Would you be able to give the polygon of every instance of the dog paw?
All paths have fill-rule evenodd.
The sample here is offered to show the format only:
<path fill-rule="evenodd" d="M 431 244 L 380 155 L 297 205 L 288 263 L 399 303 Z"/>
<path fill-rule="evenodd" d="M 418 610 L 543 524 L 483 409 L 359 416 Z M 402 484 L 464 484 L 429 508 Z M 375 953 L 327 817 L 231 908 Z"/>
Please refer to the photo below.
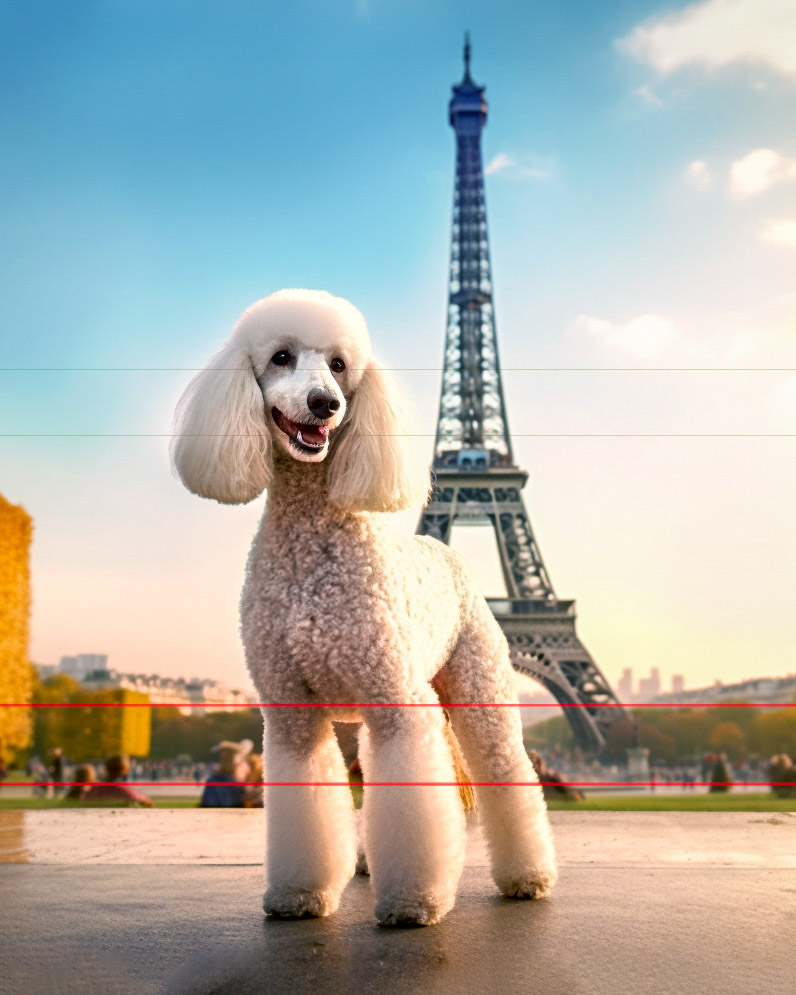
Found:
<path fill-rule="evenodd" d="M 524 900 L 532 900 L 545 898 L 550 895 L 556 880 L 555 872 L 548 873 L 530 872 L 498 882 L 499 888 L 506 897 Z"/>
<path fill-rule="evenodd" d="M 280 919 L 296 919 L 328 916 L 335 912 L 339 905 L 339 896 L 328 890 L 315 890 L 287 887 L 268 888 L 263 901 L 263 909 L 267 915 Z"/>
<path fill-rule="evenodd" d="M 452 907 L 452 902 L 444 902 L 427 895 L 416 895 L 382 900 L 377 905 L 375 914 L 379 925 L 386 927 L 405 928 L 428 926 L 438 923 Z"/>

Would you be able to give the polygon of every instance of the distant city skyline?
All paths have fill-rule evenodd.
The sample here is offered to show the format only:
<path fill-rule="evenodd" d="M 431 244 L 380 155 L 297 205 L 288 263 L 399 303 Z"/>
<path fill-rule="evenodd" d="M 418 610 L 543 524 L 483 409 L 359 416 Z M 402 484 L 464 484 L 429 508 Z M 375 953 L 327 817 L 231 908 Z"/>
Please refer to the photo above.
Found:
<path fill-rule="evenodd" d="M 648 701 L 658 696 L 665 691 L 659 668 L 653 667 L 647 677 L 639 676 L 637 684 L 633 667 L 625 667 L 622 672 L 617 682 L 617 691 L 620 698 L 623 702 Z M 686 681 L 684 675 L 676 673 L 671 675 L 670 687 L 672 693 L 680 693 L 686 689 Z"/>
<path fill-rule="evenodd" d="M 796 448 L 796 135 L 796 66 L 786 38 L 796 34 L 796 8 L 775 0 L 574 2 L 419 5 L 382 0 L 336 5 L 169 5 L 30 2 L 5 8 L 0 48 L 2 152 L 0 170 L 7 203 L 0 262 L 0 493 L 34 517 L 32 659 L 55 661 L 67 646 L 100 646 L 124 673 L 144 659 L 163 676 L 190 671 L 240 687 L 247 681 L 238 634 L 237 605 L 247 550 L 263 504 L 227 509 L 188 495 L 170 475 L 167 449 L 174 405 L 193 369 L 205 363 L 248 303 L 282 286 L 318 286 L 350 298 L 366 314 L 380 360 L 394 368 L 419 410 L 418 448 L 429 461 L 439 392 L 454 148 L 445 115 L 451 85 L 460 78 L 463 30 L 472 32 L 472 75 L 486 90 L 491 115 L 484 137 L 497 326 L 509 419 L 517 462 L 531 472 L 526 500 L 558 593 L 578 599 L 578 630 L 611 682 L 628 666 L 696 686 L 794 670 Z M 453 540 L 474 562 L 487 594 L 500 593 L 494 555 L 471 529 Z M 415 511 L 396 517 L 396 528 L 413 531 Z"/>
<path fill-rule="evenodd" d="M 44 680 L 63 673 L 89 690 L 120 689 L 135 691 L 148 695 L 151 702 L 172 705 L 185 705 L 179 711 L 186 715 L 211 713 L 217 711 L 231 711 L 244 702 L 254 702 L 257 697 L 253 694 L 212 678 L 177 676 L 163 676 L 143 670 L 132 672 L 123 672 L 108 666 L 108 654 L 78 654 L 74 656 L 62 656 L 58 664 L 35 664 L 40 679 Z"/>
<path fill-rule="evenodd" d="M 182 674 L 166 676 L 141 670 L 123 672 L 108 666 L 108 654 L 80 653 L 73 656 L 63 655 L 57 664 L 34 663 L 41 680 L 59 674 L 66 674 L 87 687 L 101 688 L 116 687 L 140 691 L 149 695 L 152 702 L 182 702 L 196 706 L 207 705 L 206 711 L 219 710 L 216 706 L 245 700 L 256 703 L 257 695 L 253 688 L 243 691 L 218 680 Z M 717 701 L 735 694 L 753 701 L 771 700 L 792 701 L 796 695 L 796 673 L 749 677 L 739 682 L 724 682 L 717 680 L 708 685 L 687 686 L 683 674 L 672 674 L 670 690 L 663 687 L 658 668 L 652 668 L 648 677 L 639 677 L 637 684 L 633 668 L 624 668 L 616 683 L 616 691 L 621 702 L 630 704 L 661 700 L 665 701 L 691 695 L 696 703 Z M 524 724 L 530 724 L 558 712 L 560 707 L 550 692 L 531 678 L 519 672 L 515 674 L 520 701 L 534 702 L 537 707 L 532 713 L 523 713 Z M 199 713 L 201 708 L 185 709 L 185 714 Z M 549 711 L 543 706 L 547 701 L 550 705 Z"/>

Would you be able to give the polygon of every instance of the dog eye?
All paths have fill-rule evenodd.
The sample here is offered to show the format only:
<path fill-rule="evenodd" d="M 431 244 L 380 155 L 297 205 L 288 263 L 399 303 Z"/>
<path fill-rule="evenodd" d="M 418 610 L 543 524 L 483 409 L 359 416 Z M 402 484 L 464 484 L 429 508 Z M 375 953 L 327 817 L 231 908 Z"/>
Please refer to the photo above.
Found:
<path fill-rule="evenodd" d="M 331 371 L 336 372 L 343 372 L 346 368 L 345 363 L 341 358 L 336 358 L 331 361 L 330 366 Z"/>
<path fill-rule="evenodd" d="M 289 352 L 285 350 L 281 350 L 272 355 L 271 361 L 274 365 L 281 366 L 285 366 L 291 361 L 291 356 Z"/>

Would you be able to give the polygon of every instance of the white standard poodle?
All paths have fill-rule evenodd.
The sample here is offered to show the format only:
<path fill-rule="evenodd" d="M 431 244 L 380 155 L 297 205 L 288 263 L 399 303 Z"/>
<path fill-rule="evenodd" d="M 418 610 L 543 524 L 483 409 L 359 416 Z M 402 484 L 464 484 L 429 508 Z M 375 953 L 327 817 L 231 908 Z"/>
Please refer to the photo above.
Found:
<path fill-rule="evenodd" d="M 322 291 L 284 290 L 258 301 L 241 316 L 229 341 L 187 388 L 178 406 L 173 461 L 184 485 L 195 494 L 227 503 L 246 503 L 268 489 L 267 507 L 251 549 L 241 601 L 241 630 L 249 671 L 263 703 L 264 718 L 267 783 L 266 813 L 267 837 L 265 912 L 278 917 L 326 916 L 334 912 L 357 863 L 355 817 L 344 764 L 331 720 L 363 721 L 359 750 L 364 779 L 364 849 L 376 898 L 376 918 L 385 926 L 437 923 L 452 907 L 465 856 L 465 823 L 443 703 L 499 707 L 452 707 L 447 711 L 473 781 L 496 884 L 506 897 L 537 898 L 548 895 L 556 878 L 554 849 L 542 791 L 524 748 L 507 643 L 463 558 L 431 537 L 404 538 L 391 531 L 379 513 L 399 510 L 428 498 L 429 474 L 413 468 L 408 452 L 404 408 L 397 386 L 372 356 L 365 320 L 353 304 Z"/>

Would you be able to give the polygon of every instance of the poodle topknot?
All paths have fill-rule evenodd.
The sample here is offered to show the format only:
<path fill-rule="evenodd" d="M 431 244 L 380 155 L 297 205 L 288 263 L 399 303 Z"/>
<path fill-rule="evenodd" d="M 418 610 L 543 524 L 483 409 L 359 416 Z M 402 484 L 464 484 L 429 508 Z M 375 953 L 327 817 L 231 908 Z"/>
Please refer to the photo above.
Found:
<path fill-rule="evenodd" d="M 457 740 L 475 790 L 496 884 L 505 895 L 534 899 L 547 895 L 557 879 L 553 843 L 541 788 L 525 751 L 507 642 L 462 557 L 432 537 L 399 537 L 378 513 L 423 504 L 429 492 L 429 472 L 409 458 L 407 406 L 393 379 L 374 361 L 364 317 L 352 304 L 322 291 L 284 290 L 256 303 L 244 313 L 227 343 L 187 388 L 178 406 L 173 462 L 185 486 L 198 495 L 227 503 L 249 502 L 268 488 L 266 510 L 250 551 L 241 603 L 241 631 L 249 673 L 264 706 L 267 834 L 265 912 L 276 917 L 324 916 L 334 912 L 357 864 L 355 820 L 347 773 L 331 721 L 363 722 L 358 748 L 364 779 L 364 848 L 359 865 L 369 867 L 379 922 L 385 926 L 435 924 L 452 908 L 464 860 L 465 824 L 454 760 Z M 449 708 L 449 725 L 440 702 L 471 706 Z"/>

